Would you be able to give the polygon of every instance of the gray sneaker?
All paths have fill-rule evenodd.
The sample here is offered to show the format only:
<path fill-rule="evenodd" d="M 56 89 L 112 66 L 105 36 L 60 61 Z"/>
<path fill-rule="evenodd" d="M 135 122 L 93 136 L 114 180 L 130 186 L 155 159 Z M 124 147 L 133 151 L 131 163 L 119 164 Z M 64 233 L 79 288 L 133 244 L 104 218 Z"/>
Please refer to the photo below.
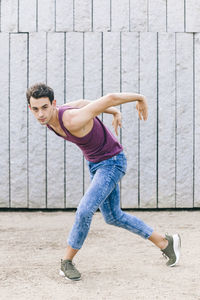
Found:
<path fill-rule="evenodd" d="M 164 256 L 170 259 L 168 261 L 166 264 L 166 265 L 171 267 L 176 265 L 178 262 L 180 257 L 181 239 L 179 234 L 175 234 L 171 236 L 166 234 L 165 237 L 168 241 L 168 245 L 165 249 L 161 250 Z"/>
<path fill-rule="evenodd" d="M 81 275 L 79 271 L 75 268 L 75 266 L 72 262 L 71 260 L 62 260 L 61 258 L 61 264 L 60 275 L 65 277 L 71 280 L 77 281 L 81 279 Z"/>

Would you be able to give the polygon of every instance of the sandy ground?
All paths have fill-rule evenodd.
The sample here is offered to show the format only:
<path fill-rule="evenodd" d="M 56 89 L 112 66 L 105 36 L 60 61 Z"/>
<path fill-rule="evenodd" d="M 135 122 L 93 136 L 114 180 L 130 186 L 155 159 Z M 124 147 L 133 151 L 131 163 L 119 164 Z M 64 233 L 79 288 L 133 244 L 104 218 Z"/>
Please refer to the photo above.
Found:
<path fill-rule="evenodd" d="M 82 280 L 78 282 L 71 282 L 59 276 L 60 259 L 63 255 L 66 244 L 66 238 L 74 219 L 74 212 L 0 212 L 0 299 L 29 300 L 51 299 L 56 300 L 64 299 L 77 300 L 108 300 L 169 299 L 181 300 L 200 299 L 200 238 L 199 234 L 200 222 L 200 211 L 163 211 L 161 212 L 131 212 L 142 219 L 157 231 L 163 233 L 171 233 L 180 232 L 182 239 L 182 255 L 179 265 L 173 268 L 166 267 L 166 261 L 162 256 L 160 251 L 151 243 L 127 231 L 105 224 L 100 213 L 95 213 L 90 232 L 84 246 L 75 259 L 75 263 L 82 274 Z"/>

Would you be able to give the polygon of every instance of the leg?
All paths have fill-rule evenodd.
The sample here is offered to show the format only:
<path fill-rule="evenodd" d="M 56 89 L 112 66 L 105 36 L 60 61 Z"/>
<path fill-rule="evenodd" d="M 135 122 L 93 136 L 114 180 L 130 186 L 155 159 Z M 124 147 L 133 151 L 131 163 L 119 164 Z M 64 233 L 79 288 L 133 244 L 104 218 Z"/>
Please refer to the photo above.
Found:
<path fill-rule="evenodd" d="M 72 262 L 72 260 L 79 250 L 80 249 L 74 249 L 70 246 L 68 244 L 66 251 L 65 256 L 64 254 L 63 260 L 71 260 Z"/>
<path fill-rule="evenodd" d="M 181 245 L 180 236 L 177 234 L 170 236 L 166 235 L 166 236 L 161 235 L 153 230 L 152 228 L 147 225 L 142 221 L 136 217 L 126 213 L 121 210 L 120 205 L 119 188 L 117 184 L 115 188 L 105 201 L 101 204 L 100 209 L 104 217 L 105 221 L 109 224 L 121 227 L 139 235 L 142 237 L 147 239 L 154 243 L 157 247 L 161 249 L 162 251 L 169 259 L 167 263 L 168 266 L 173 266 L 177 264 L 180 256 L 180 243 Z"/>
<path fill-rule="evenodd" d="M 100 209 L 103 215 L 106 222 L 106 223 L 120 227 L 121 227 L 141 236 L 142 237 L 146 239 L 147 239 L 152 235 L 153 231 L 154 230 L 143 222 L 143 221 L 136 217 L 132 215 L 126 213 L 121 210 L 120 205 L 120 193 L 118 184 L 117 184 L 112 192 L 105 201 L 101 204 Z"/>
<path fill-rule="evenodd" d="M 89 188 L 81 200 L 77 210 L 74 224 L 71 231 L 69 235 L 67 248 L 66 253 L 63 260 L 61 260 L 61 266 L 60 275 L 64 276 L 72 280 L 78 280 L 81 278 L 81 274 L 79 272 L 75 267 L 72 262 L 74 257 L 82 246 L 84 241 L 87 236 L 89 230 L 93 215 L 98 208 L 99 204 L 102 200 L 101 198 L 105 193 L 99 194 L 100 190 L 98 186 L 98 183 L 103 174 L 99 171 L 95 178 L 91 183 Z M 107 191 L 109 194 L 109 189 Z"/>
<path fill-rule="evenodd" d="M 71 231 L 69 235 L 68 241 L 68 245 L 70 246 L 68 253 L 70 252 L 72 247 L 75 250 L 79 250 L 82 246 L 87 235 L 89 231 L 90 225 L 94 214 L 101 204 L 109 195 L 115 187 L 115 183 L 112 179 L 113 174 L 113 170 L 109 168 L 99 168 L 96 172 L 94 177 L 88 189 L 82 199 L 79 205 L 76 213 L 75 222 Z M 75 253 L 71 253 L 72 256 Z"/>
<path fill-rule="evenodd" d="M 106 160 L 99 163 L 90 163 L 89 165 L 92 181 L 88 189 L 82 199 L 78 207 L 76 214 L 75 222 L 71 231 L 68 239 L 68 243 L 67 252 L 64 258 L 67 259 L 72 259 L 77 252 L 81 247 L 88 233 L 93 215 L 99 207 L 105 200 L 109 195 L 115 187 L 116 183 L 120 180 L 125 173 L 126 165 L 126 160 L 124 154 L 120 154 L 110 159 Z"/>
<path fill-rule="evenodd" d="M 158 232 L 153 232 L 151 236 L 150 235 L 149 240 L 153 243 L 159 248 L 162 250 L 166 248 L 168 244 L 168 240 L 163 236 L 157 233 Z"/>

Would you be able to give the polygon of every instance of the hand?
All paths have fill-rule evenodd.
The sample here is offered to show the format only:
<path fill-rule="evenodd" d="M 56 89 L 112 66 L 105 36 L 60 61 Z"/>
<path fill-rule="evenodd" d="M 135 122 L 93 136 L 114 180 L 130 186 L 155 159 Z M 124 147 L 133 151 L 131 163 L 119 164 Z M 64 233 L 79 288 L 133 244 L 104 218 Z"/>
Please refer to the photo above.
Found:
<path fill-rule="evenodd" d="M 143 100 L 139 101 L 137 101 L 136 106 L 137 112 L 138 110 L 139 119 L 142 120 L 142 117 L 144 121 L 147 120 L 148 116 L 148 107 L 146 99 L 144 98 Z"/>
<path fill-rule="evenodd" d="M 122 119 L 121 112 L 119 111 L 117 112 L 114 114 L 113 113 L 113 118 L 112 125 L 114 128 L 116 134 L 118 137 L 118 125 L 121 129 L 122 125 Z"/>

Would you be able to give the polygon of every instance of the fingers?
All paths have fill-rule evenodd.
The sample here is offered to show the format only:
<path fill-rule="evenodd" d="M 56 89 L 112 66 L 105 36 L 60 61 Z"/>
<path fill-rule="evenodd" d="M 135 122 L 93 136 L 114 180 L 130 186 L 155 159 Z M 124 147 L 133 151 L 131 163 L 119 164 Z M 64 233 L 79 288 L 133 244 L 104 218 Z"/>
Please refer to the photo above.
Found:
<path fill-rule="evenodd" d="M 141 112 L 138 110 L 139 119 L 142 120 Z"/>
<path fill-rule="evenodd" d="M 138 111 L 139 118 L 140 120 L 144 119 L 142 120 L 146 121 L 148 117 L 148 108 L 146 104 L 142 102 L 137 102 L 136 107 L 137 111 Z"/>
<path fill-rule="evenodd" d="M 148 116 L 148 112 L 144 109 L 138 109 L 138 111 L 139 119 L 142 120 L 142 118 L 145 122 L 147 120 Z"/>
<path fill-rule="evenodd" d="M 144 121 L 146 121 L 148 117 L 148 111 L 146 110 L 144 111 L 143 112 L 143 117 Z"/>
<path fill-rule="evenodd" d="M 119 123 L 116 123 L 115 126 L 115 132 L 118 137 L 118 129 Z"/>

